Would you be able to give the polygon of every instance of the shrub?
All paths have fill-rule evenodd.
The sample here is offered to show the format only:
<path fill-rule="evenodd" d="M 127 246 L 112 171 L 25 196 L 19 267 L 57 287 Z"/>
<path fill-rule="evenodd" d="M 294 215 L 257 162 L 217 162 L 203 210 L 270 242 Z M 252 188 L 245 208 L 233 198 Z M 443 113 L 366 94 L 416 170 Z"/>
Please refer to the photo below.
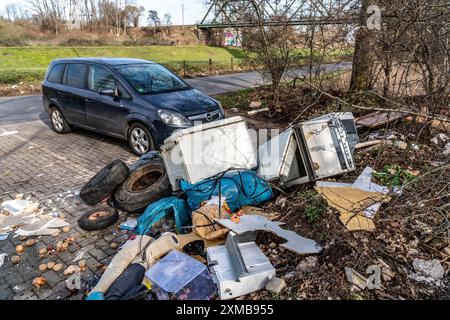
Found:
<path fill-rule="evenodd" d="M 304 215 L 308 222 L 308 223 L 313 224 L 317 222 L 325 212 L 327 207 L 327 203 L 325 199 L 324 199 L 314 190 L 307 190 L 298 194 L 298 195 L 302 202 L 307 202 L 304 211 Z"/>
<path fill-rule="evenodd" d="M 101 39 L 97 39 L 69 38 L 69 39 L 61 41 L 58 45 L 65 46 L 103 46 L 107 45 L 107 42 Z"/>
<path fill-rule="evenodd" d="M 20 39 L 14 38 L 0 38 L 0 47 L 19 47 L 26 46 L 27 44 L 26 42 Z"/>

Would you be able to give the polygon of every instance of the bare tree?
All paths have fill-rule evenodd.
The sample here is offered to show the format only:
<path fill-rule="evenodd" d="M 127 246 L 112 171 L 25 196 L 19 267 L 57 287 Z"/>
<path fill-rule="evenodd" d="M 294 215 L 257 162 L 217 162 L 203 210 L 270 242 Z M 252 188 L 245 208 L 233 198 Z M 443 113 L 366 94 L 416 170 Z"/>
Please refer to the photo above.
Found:
<path fill-rule="evenodd" d="M 127 20 L 132 23 L 133 27 L 137 27 L 139 26 L 139 22 L 145 10 L 144 6 L 128 5 L 125 9 L 127 13 Z"/>
<path fill-rule="evenodd" d="M 170 12 L 166 12 L 163 17 L 163 22 L 166 27 L 170 26 L 172 23 L 172 14 L 171 16 Z"/>
<path fill-rule="evenodd" d="M 161 21 L 158 15 L 158 12 L 154 10 L 149 10 L 148 12 L 148 16 L 147 20 L 149 24 L 150 25 L 154 25 L 152 26 L 158 27 L 161 23 Z"/>

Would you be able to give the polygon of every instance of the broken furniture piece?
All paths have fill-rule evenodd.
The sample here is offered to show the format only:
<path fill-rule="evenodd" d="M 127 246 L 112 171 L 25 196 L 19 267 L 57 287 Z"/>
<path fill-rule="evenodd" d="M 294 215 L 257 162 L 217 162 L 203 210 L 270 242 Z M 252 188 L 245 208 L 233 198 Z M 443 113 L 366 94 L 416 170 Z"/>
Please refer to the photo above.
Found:
<path fill-rule="evenodd" d="M 240 236 L 230 231 L 226 240 L 225 245 L 207 248 L 207 259 L 210 270 L 219 290 L 219 296 L 221 300 L 231 299 L 263 289 L 271 278 L 275 276 L 275 270 L 269 260 L 253 240 L 255 235 L 251 233 Z"/>
<path fill-rule="evenodd" d="M 161 152 L 170 182 L 173 190 L 179 190 L 179 180 L 183 179 L 189 183 L 194 184 L 202 180 L 216 175 L 231 168 L 248 169 L 254 169 L 257 165 L 257 157 L 246 123 L 242 117 L 233 117 L 177 131 L 165 140 L 165 144 L 161 148 Z"/>
<path fill-rule="evenodd" d="M 322 249 L 315 241 L 303 237 L 290 230 L 285 230 L 279 226 L 285 223 L 268 220 L 266 217 L 258 215 L 244 215 L 240 217 L 240 222 L 236 223 L 228 219 L 214 219 L 220 224 L 240 235 L 248 232 L 257 231 L 269 231 L 287 240 L 287 242 L 279 245 L 282 247 L 300 254 L 318 254 Z"/>
<path fill-rule="evenodd" d="M 349 231 L 358 231 L 360 230 L 371 231 L 375 230 L 375 225 L 373 219 L 381 207 L 382 203 L 390 201 L 389 195 L 393 194 L 397 195 L 401 194 L 401 190 L 397 188 L 390 189 L 372 182 L 372 177 L 373 169 L 370 167 L 366 167 L 358 178 L 352 183 L 345 183 L 320 181 L 316 182 L 315 190 L 329 203 L 327 204 L 340 212 L 340 219 Z"/>
<path fill-rule="evenodd" d="M 352 113 L 335 113 L 324 115 L 288 129 L 258 148 L 259 165 L 257 172 L 258 176 L 267 180 L 278 179 L 283 187 L 287 187 L 333 176 L 355 170 L 353 155 L 355 147 L 359 140 Z"/>
<path fill-rule="evenodd" d="M 359 126 L 367 127 L 370 128 L 374 128 L 391 122 L 400 119 L 403 115 L 402 113 L 398 112 L 388 112 L 382 113 L 378 112 L 374 112 L 358 118 L 354 122 Z"/>

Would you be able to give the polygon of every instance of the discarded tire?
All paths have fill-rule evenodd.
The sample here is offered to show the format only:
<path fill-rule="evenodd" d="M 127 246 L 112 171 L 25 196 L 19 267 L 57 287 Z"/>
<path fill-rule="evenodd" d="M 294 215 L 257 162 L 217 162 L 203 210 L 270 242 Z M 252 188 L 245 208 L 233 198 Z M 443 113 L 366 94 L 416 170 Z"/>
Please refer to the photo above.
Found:
<path fill-rule="evenodd" d="M 116 207 L 124 211 L 132 213 L 135 212 L 142 212 L 151 203 L 170 194 L 171 190 L 170 184 L 163 161 L 158 156 L 147 160 L 141 165 L 131 172 L 129 176 L 119 188 L 114 192 L 114 203 Z"/>
<path fill-rule="evenodd" d="M 86 204 L 90 205 L 94 205 L 98 203 L 103 199 L 112 193 L 120 184 L 124 182 L 128 175 L 129 170 L 125 163 L 120 160 L 116 160 L 106 166 L 92 178 L 84 185 L 80 192 L 80 197 Z"/>
<path fill-rule="evenodd" d="M 102 206 L 102 207 L 90 210 L 86 212 L 79 218 L 78 223 L 80 228 L 86 231 L 92 231 L 104 229 L 115 223 L 118 219 L 119 215 L 116 209 L 106 206 Z"/>

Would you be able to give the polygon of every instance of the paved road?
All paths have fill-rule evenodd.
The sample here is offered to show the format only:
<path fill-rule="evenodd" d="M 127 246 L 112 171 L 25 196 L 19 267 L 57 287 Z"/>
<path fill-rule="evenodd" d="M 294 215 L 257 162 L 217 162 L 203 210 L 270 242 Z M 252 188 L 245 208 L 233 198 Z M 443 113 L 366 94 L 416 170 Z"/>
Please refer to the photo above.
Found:
<path fill-rule="evenodd" d="M 258 72 L 247 72 L 243 73 L 229 74 L 216 76 L 188 79 L 186 81 L 195 88 L 209 95 L 214 95 L 241 90 L 241 89 L 259 86 L 263 84 L 263 80 L 261 76 Z M 8 124 L 32 121 L 42 119 L 48 119 L 48 115 L 43 111 L 41 95 L 33 95 L 31 96 L 25 96 L 0 98 L 0 124 Z M 332 72 L 338 70 L 342 70 L 351 68 L 351 63 L 330 64 L 323 66 L 325 72 Z M 308 71 L 307 67 L 290 70 L 288 77 L 304 75 Z"/>

